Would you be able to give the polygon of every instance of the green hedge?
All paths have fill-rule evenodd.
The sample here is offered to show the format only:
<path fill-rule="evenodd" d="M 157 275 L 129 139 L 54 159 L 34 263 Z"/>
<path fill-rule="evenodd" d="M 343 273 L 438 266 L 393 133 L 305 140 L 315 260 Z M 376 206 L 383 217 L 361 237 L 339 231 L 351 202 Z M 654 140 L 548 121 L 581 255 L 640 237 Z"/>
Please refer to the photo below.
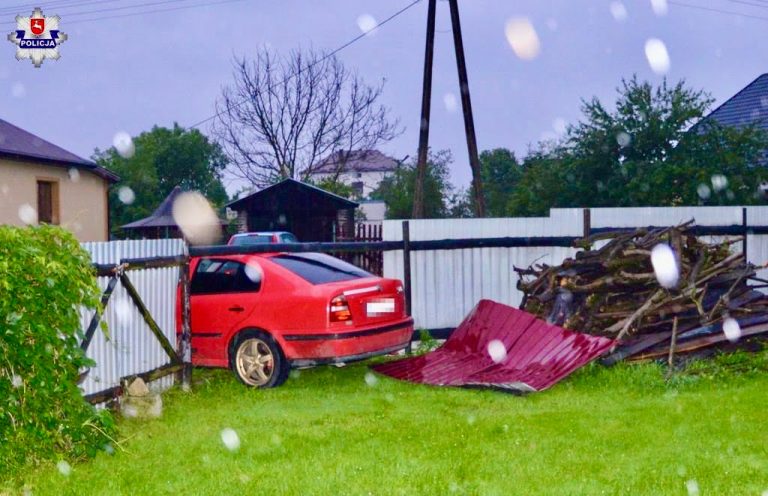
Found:
<path fill-rule="evenodd" d="M 80 368 L 90 364 L 78 346 L 82 336 L 78 310 L 80 306 L 95 308 L 99 303 L 99 291 L 88 255 L 68 231 L 50 226 L 27 228 L 0 226 L 0 468 L 0 480 L 18 478 L 23 470 L 42 460 L 60 458 L 76 459 L 92 455 L 105 446 L 114 430 L 114 425 L 108 412 L 98 412 L 84 400 L 76 383 Z"/>

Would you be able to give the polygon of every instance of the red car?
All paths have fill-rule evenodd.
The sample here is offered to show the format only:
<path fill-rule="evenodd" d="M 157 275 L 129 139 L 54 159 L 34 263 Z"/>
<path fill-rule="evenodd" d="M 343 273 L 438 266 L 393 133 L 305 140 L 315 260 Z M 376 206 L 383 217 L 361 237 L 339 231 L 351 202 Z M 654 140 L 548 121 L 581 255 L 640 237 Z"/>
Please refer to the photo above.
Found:
<path fill-rule="evenodd" d="M 263 254 L 191 257 L 191 310 L 192 364 L 202 366 L 229 367 L 244 384 L 259 387 L 275 387 L 285 382 L 290 368 L 358 360 L 403 349 L 411 339 L 414 321 L 406 314 L 402 283 L 397 280 L 378 277 L 331 256 L 318 253 L 269 253 Z M 180 304 L 177 309 L 177 330 L 180 334 Z"/>

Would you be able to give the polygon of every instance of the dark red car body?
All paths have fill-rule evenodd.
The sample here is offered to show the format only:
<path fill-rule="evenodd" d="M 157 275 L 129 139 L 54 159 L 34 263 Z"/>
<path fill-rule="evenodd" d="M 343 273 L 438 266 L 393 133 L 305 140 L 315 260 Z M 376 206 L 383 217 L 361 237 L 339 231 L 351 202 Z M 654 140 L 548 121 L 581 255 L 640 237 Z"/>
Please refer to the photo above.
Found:
<path fill-rule="evenodd" d="M 259 254 L 192 257 L 190 268 L 191 278 L 191 310 L 192 362 L 196 365 L 218 367 L 232 367 L 233 346 L 240 333 L 254 330 L 264 332 L 276 341 L 289 364 L 294 367 L 356 360 L 403 349 L 411 339 L 414 323 L 405 311 L 401 281 L 374 276 L 330 256 L 313 253 L 292 254 L 282 253 Z M 227 286 L 219 281 L 230 276 L 237 282 Z M 180 332 L 180 305 L 177 309 L 177 332 Z M 340 267 L 338 273 L 327 267 Z M 341 280 L 323 282 L 328 278 Z"/>

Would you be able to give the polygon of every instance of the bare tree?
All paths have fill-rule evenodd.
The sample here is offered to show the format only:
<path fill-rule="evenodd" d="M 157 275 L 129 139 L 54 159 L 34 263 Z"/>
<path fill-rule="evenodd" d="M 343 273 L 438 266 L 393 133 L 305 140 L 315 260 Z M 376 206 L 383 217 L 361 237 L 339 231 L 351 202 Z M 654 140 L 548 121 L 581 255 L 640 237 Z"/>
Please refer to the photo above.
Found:
<path fill-rule="evenodd" d="M 293 51 L 284 58 L 265 48 L 259 50 L 254 60 L 238 59 L 233 60 L 234 83 L 224 89 L 217 105 L 217 116 L 212 130 L 231 160 L 230 173 L 257 186 L 264 186 L 285 178 L 305 180 L 314 172 L 322 158 L 334 152 L 333 172 L 336 177 L 343 170 L 346 160 L 357 150 L 371 150 L 399 135 L 398 121 L 390 118 L 389 109 L 379 103 L 385 81 L 376 86 L 369 86 L 353 71 L 348 70 L 333 54 L 311 51 Z"/>

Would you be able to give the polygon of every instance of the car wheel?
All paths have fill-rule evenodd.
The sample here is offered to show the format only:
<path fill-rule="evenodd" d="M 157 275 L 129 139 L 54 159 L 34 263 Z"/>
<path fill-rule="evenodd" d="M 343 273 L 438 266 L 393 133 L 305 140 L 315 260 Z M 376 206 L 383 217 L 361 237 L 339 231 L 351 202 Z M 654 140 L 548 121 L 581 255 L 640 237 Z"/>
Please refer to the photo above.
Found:
<path fill-rule="evenodd" d="M 289 370 L 288 363 L 279 346 L 272 337 L 265 333 L 258 331 L 244 331 L 238 335 L 234 343 L 230 364 L 233 371 L 240 381 L 251 387 L 267 388 L 279 386 L 287 379 Z"/>

